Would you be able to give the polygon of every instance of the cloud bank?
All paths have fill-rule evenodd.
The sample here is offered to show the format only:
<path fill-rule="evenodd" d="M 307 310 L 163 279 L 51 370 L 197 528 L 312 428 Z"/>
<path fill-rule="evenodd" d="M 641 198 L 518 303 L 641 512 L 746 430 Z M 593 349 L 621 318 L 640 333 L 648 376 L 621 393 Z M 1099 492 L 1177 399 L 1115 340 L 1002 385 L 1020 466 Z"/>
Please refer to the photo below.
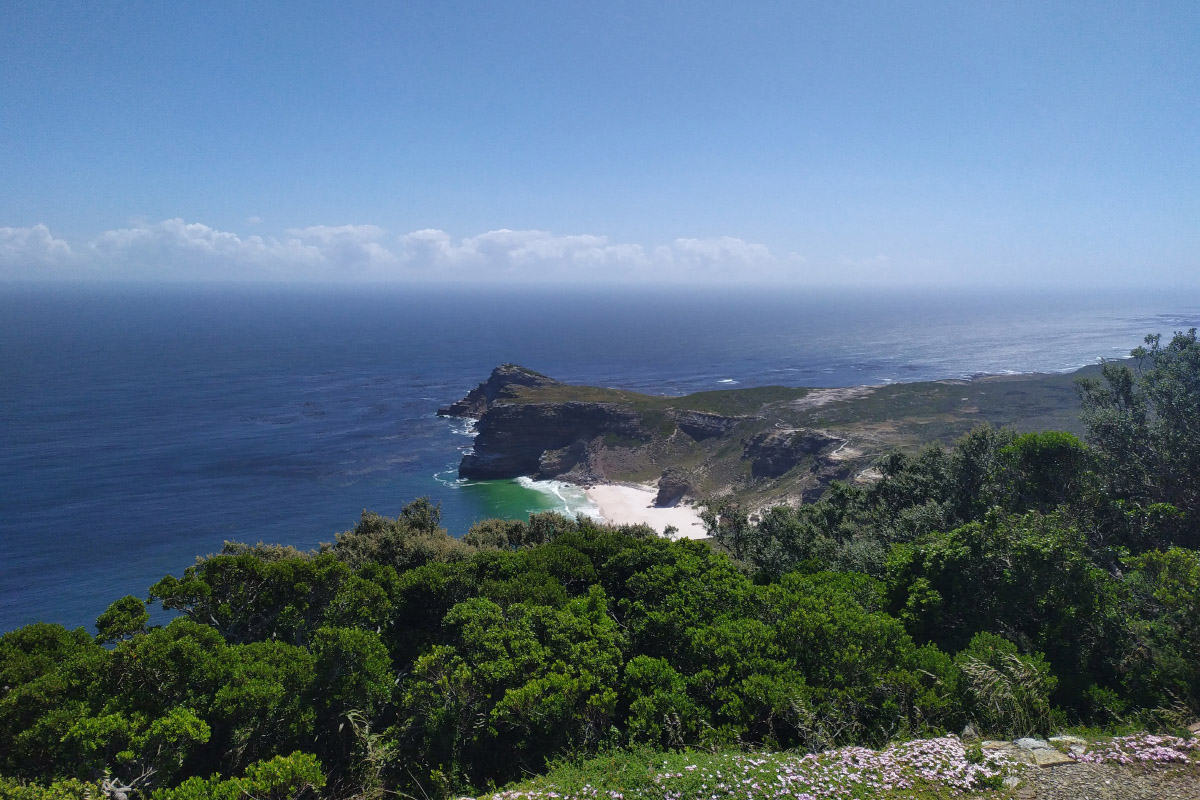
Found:
<path fill-rule="evenodd" d="M 77 277 L 176 280 L 259 280 L 481 282 L 658 282 L 685 279 L 718 282 L 742 282 L 791 277 L 804 260 L 794 254 L 779 258 L 764 245 L 733 238 L 682 238 L 658 245 L 611 241 L 607 236 L 591 234 L 562 235 L 540 230 L 495 230 L 458 239 L 439 229 L 424 229 L 396 236 L 375 225 L 314 226 L 287 229 L 284 236 L 244 235 L 177 218 L 106 231 L 75 248 L 41 224 L 23 228 L 0 228 L 0 277 L 24 279 Z"/>
<path fill-rule="evenodd" d="M 54 237 L 44 223 L 28 227 L 0 227 L 0 274 L 34 278 L 79 266 L 78 261 L 68 242 Z"/>

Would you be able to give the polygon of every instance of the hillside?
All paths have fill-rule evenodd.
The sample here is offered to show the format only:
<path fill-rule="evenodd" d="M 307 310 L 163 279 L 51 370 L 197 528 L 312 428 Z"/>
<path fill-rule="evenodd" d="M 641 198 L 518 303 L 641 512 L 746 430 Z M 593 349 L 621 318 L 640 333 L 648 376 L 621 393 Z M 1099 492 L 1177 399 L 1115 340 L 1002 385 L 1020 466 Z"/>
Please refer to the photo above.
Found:
<path fill-rule="evenodd" d="M 912 451 L 929 442 L 950 443 L 982 423 L 1023 432 L 1047 429 L 1081 432 L 1075 379 L 1100 373 L 1095 366 L 1070 374 L 1033 374 L 829 389 L 772 386 L 703 392 L 680 397 L 655 396 L 622 390 L 565 384 L 517 365 L 503 365 L 463 399 L 438 413 L 478 419 L 474 452 L 463 458 L 460 476 L 485 479 L 525 475 L 583 483 L 622 482 L 660 483 L 660 503 L 725 496 L 756 506 L 817 497 L 832 480 L 870 480 L 870 466 L 888 450 Z"/>

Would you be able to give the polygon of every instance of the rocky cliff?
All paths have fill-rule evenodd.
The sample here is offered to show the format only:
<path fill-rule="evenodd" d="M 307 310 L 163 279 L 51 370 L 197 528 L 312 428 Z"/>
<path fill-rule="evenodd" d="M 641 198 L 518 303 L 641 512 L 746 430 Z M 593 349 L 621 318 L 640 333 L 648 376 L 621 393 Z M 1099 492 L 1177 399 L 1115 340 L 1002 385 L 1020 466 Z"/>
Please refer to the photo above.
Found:
<path fill-rule="evenodd" d="M 633 443 L 647 443 L 651 437 L 635 411 L 615 404 L 590 402 L 536 403 L 500 403 L 490 406 L 479 419 L 473 453 L 463 456 L 459 470 L 460 477 L 475 479 L 509 478 L 526 475 L 544 478 L 559 477 L 574 470 L 578 479 L 601 478 L 590 474 L 587 463 L 595 438 L 618 438 Z"/>
<path fill-rule="evenodd" d="M 515 364 L 505 364 L 495 368 L 488 379 L 469 392 L 465 397 L 449 406 L 438 409 L 437 415 L 479 419 L 492 404 L 498 401 L 516 399 L 519 387 L 530 388 L 561 385 L 560 382 L 541 374 Z"/>
<path fill-rule="evenodd" d="M 510 364 L 501 366 L 462 399 L 439 410 L 439 414 L 477 419 L 474 452 L 461 459 L 460 476 L 481 479 L 518 477 L 560 478 L 578 483 L 605 482 L 658 483 L 658 506 L 719 496 L 754 505 L 813 500 L 837 479 L 871 480 L 870 464 L 889 449 L 913 450 L 930 441 L 950 442 L 981 423 L 1013 426 L 1018 430 L 1069 429 L 1079 413 L 1073 375 L 1011 376 L 841 389 L 770 386 L 701 392 L 683 397 L 652 396 L 624 390 L 568 385 L 528 369 Z"/>
<path fill-rule="evenodd" d="M 570 386 L 511 363 L 494 369 L 490 377 L 457 402 L 439 410 L 438 414 L 478 419 L 473 450 L 461 459 L 459 475 L 471 479 L 498 479 L 527 476 L 544 479 L 561 478 L 581 483 L 627 480 L 658 482 L 657 505 L 664 506 L 749 486 L 760 492 L 768 482 L 788 475 L 788 482 L 804 481 L 806 485 L 789 489 L 792 496 L 807 488 L 814 474 L 824 477 L 822 456 L 845 440 L 814 430 L 776 430 L 763 414 L 724 413 L 688 406 L 689 398 L 654 397 L 615 390 Z"/>
<path fill-rule="evenodd" d="M 828 452 L 846 441 L 822 431 L 806 429 L 764 431 L 743 441 L 743 458 L 750 462 L 751 474 L 756 477 L 777 478 L 796 467 L 806 458 Z"/>

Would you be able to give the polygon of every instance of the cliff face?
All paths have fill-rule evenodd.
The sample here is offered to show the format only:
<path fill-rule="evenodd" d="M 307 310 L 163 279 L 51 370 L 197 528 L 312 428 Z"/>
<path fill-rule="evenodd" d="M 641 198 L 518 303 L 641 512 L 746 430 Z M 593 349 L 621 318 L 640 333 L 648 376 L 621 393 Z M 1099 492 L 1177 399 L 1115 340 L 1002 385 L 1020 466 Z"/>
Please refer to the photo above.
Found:
<path fill-rule="evenodd" d="M 464 456 L 459 469 L 460 477 L 476 479 L 510 478 L 525 475 L 547 478 L 556 477 L 574 469 L 586 461 L 591 441 L 602 436 L 614 436 L 640 443 L 650 440 L 650 434 L 642 427 L 640 416 L 633 410 L 609 403 L 571 402 L 559 403 L 501 403 L 490 406 L 479 419 L 473 453 Z"/>
<path fill-rule="evenodd" d="M 498 401 L 515 398 L 517 387 L 541 387 L 561 385 L 558 381 L 517 365 L 506 364 L 495 368 L 487 380 L 473 389 L 462 399 L 437 411 L 438 416 L 448 416 L 480 419 L 492 404 Z"/>
<path fill-rule="evenodd" d="M 755 477 L 776 478 L 792 469 L 808 456 L 814 456 L 841 444 L 844 440 L 816 430 L 801 429 L 797 430 L 775 430 L 763 432 L 749 438 L 743 444 L 743 458 L 750 462 L 751 472 Z"/>
<path fill-rule="evenodd" d="M 723 436 L 730 432 L 734 427 L 749 418 L 742 416 L 728 416 L 707 412 L 691 410 L 679 410 L 671 409 L 668 413 L 682 431 L 697 441 Z"/>

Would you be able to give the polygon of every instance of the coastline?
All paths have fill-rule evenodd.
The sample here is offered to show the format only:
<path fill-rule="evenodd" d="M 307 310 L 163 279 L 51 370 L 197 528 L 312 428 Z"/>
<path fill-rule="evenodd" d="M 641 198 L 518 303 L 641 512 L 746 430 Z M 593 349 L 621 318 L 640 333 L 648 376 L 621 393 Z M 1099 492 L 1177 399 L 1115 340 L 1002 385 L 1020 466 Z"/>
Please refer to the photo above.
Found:
<path fill-rule="evenodd" d="M 662 535 L 668 526 L 674 526 L 678 532 L 670 538 L 676 539 L 707 539 L 707 533 L 700 516 L 700 507 L 681 505 L 670 507 L 657 507 L 653 504 L 658 490 L 648 485 L 610 484 L 596 484 L 583 489 L 590 502 L 598 508 L 599 514 L 605 522 L 615 525 L 645 524 Z"/>

